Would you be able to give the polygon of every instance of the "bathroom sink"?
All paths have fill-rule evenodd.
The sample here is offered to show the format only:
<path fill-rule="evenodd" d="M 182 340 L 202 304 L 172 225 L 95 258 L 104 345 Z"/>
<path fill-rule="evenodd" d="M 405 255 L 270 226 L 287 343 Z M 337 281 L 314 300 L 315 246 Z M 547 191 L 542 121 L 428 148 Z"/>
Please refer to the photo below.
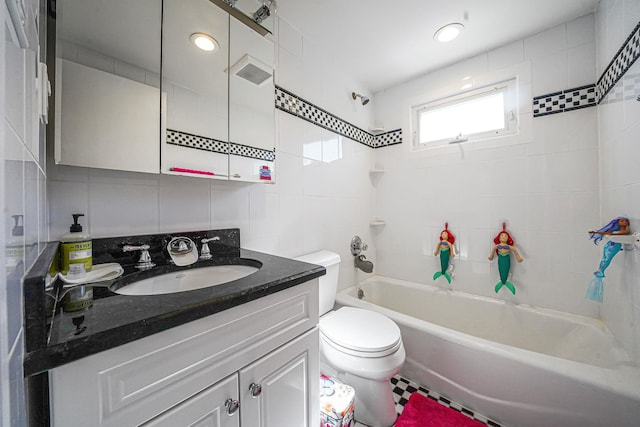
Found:
<path fill-rule="evenodd" d="M 126 295 L 153 295 L 174 293 L 187 291 L 215 286 L 227 283 L 247 276 L 259 270 L 258 267 L 246 265 L 219 265 L 215 266 L 203 267 L 168 273 L 142 280 L 136 281 L 111 290 L 116 293 Z"/>

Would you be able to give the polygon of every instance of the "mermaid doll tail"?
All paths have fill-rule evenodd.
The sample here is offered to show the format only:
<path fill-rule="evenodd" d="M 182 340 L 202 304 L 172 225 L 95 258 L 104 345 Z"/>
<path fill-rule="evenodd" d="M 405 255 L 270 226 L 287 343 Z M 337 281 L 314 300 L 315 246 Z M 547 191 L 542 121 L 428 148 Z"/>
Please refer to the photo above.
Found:
<path fill-rule="evenodd" d="M 435 280 L 441 276 L 444 276 L 448 282 L 451 283 L 451 277 L 447 271 L 449 264 L 450 254 L 449 250 L 441 250 L 440 255 L 441 271 L 435 273 L 432 280 Z"/>
<path fill-rule="evenodd" d="M 515 295 L 516 291 L 515 287 L 512 283 L 507 281 L 505 284 L 506 287 L 510 290 L 513 295 Z"/>
<path fill-rule="evenodd" d="M 591 281 L 586 291 L 585 298 L 591 300 L 599 302 L 603 302 L 603 289 L 604 285 L 601 277 L 595 276 Z"/>
<path fill-rule="evenodd" d="M 515 295 L 515 288 L 513 284 L 507 280 L 509 275 L 510 267 L 510 254 L 498 254 L 498 267 L 500 278 L 500 282 L 496 284 L 495 289 L 496 294 L 504 285 Z"/>
<path fill-rule="evenodd" d="M 451 283 L 451 276 L 449 273 L 445 272 L 444 273 L 439 271 L 433 275 L 433 280 L 435 280 L 440 277 L 443 275 L 448 282 L 449 283 Z"/>
<path fill-rule="evenodd" d="M 611 262 L 614 257 L 622 248 L 622 244 L 609 241 L 605 245 L 603 249 L 603 255 L 601 261 L 597 270 L 594 274 L 597 278 L 601 278 L 605 277 L 604 272 Z"/>
<path fill-rule="evenodd" d="M 498 293 L 500 289 L 504 286 L 506 286 L 515 296 L 516 291 L 515 287 L 511 282 L 505 281 L 507 282 L 498 282 L 495 286 L 495 292 Z"/>
<path fill-rule="evenodd" d="M 508 277 L 510 270 L 510 256 L 507 252 L 507 254 L 498 254 L 498 267 L 500 279 L 503 285 L 506 285 Z"/>

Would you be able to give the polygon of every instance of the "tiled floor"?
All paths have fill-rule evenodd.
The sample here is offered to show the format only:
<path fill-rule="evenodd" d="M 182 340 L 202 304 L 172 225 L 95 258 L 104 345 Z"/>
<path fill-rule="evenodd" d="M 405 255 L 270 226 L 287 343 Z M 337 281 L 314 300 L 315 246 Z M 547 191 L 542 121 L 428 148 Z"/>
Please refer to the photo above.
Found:
<path fill-rule="evenodd" d="M 404 406 L 408 401 L 410 396 L 413 392 L 417 392 L 434 400 L 441 404 L 459 412 L 486 425 L 493 427 L 503 427 L 498 423 L 472 411 L 455 402 L 444 397 L 435 392 L 418 385 L 409 380 L 398 375 L 391 379 L 391 387 L 393 387 L 393 393 L 396 406 L 396 410 L 398 414 L 402 413 Z M 356 422 L 355 427 L 368 427 Z"/>

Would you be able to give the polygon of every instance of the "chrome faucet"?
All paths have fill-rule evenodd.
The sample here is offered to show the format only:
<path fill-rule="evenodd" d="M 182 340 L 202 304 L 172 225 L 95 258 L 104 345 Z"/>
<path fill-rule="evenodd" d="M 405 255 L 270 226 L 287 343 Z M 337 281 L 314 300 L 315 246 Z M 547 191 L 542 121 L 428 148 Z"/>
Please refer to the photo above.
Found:
<path fill-rule="evenodd" d="M 215 236 L 211 238 L 206 238 L 201 240 L 202 245 L 199 260 L 207 260 L 212 258 L 208 244 L 208 242 L 213 241 L 220 241 L 220 237 L 216 236 Z"/>
<path fill-rule="evenodd" d="M 362 239 L 358 236 L 353 236 L 351 243 L 351 252 L 354 257 L 354 266 L 367 273 L 371 273 L 373 270 L 373 262 L 366 260 L 365 255 L 360 255 L 361 251 L 367 250 L 368 245 L 362 242 Z"/>
<path fill-rule="evenodd" d="M 149 253 L 150 245 L 140 245 L 138 246 L 126 245 L 123 248 L 123 252 L 127 252 L 139 250 L 141 251 L 140 257 L 135 267 L 136 268 L 142 270 L 150 269 L 155 266 L 155 263 L 153 262 Z"/>
<path fill-rule="evenodd" d="M 354 258 L 354 266 L 366 273 L 372 273 L 374 267 L 372 262 L 365 259 L 367 258 L 363 255 L 359 255 Z"/>

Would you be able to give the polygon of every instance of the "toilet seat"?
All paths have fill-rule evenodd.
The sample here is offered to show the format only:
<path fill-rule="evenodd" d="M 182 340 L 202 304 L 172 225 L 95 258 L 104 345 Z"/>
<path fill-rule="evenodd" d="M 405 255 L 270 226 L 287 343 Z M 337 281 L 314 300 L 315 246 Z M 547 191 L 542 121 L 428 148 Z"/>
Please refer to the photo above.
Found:
<path fill-rule="evenodd" d="M 392 320 L 381 314 L 374 311 L 351 307 L 343 307 L 335 311 L 329 313 L 320 320 L 320 328 L 321 338 L 330 346 L 341 352 L 362 358 L 375 358 L 384 357 L 397 352 L 402 345 L 400 329 Z"/>

